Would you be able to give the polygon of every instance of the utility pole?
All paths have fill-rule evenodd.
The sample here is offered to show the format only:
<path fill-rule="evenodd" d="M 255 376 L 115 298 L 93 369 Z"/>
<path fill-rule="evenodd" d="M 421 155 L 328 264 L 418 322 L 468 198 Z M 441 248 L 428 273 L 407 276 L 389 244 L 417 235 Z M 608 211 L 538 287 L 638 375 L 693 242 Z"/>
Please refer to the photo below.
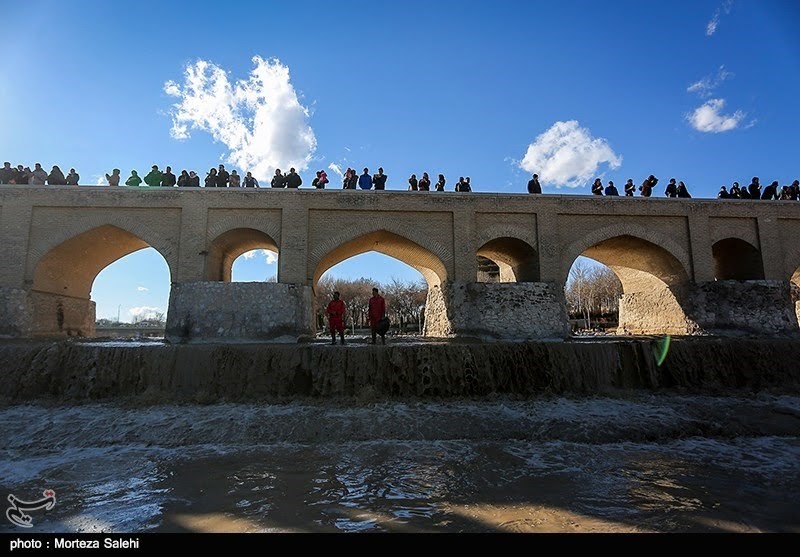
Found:
<path fill-rule="evenodd" d="M 120 321 L 120 317 L 121 305 L 122 304 L 118 305 L 118 312 L 117 319 L 117 323 L 118 325 Z"/>

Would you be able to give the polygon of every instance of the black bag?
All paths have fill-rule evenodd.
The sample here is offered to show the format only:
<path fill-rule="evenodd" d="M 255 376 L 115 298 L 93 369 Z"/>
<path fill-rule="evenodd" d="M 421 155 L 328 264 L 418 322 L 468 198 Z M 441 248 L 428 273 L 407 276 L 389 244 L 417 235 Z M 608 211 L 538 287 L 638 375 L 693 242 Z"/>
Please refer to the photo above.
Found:
<path fill-rule="evenodd" d="M 376 332 L 381 336 L 385 335 L 388 331 L 390 327 L 391 323 L 388 317 L 384 316 L 378 322 L 376 328 Z"/>

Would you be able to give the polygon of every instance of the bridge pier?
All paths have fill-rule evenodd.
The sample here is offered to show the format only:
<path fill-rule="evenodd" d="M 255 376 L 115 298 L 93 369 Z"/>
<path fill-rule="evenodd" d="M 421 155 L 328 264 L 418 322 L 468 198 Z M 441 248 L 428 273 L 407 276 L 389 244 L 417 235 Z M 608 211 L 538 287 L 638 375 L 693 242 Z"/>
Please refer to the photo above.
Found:
<path fill-rule="evenodd" d="M 65 337 L 69 336 L 88 337 L 94 336 L 96 315 L 95 302 L 86 299 L 28 290 L 19 288 L 0 287 L 0 336 L 20 338 L 33 337 Z"/>
<path fill-rule="evenodd" d="M 467 336 L 492 339 L 517 340 L 540 338 L 566 338 L 570 333 L 562 288 L 554 283 L 538 282 L 514 283 L 487 283 L 450 281 L 429 289 L 425 315 L 425 336 L 442 337 L 452 337 Z"/>
<path fill-rule="evenodd" d="M 170 297 L 166 328 L 166 338 L 172 342 L 227 340 L 246 341 L 280 340 L 294 342 L 302 335 L 314 335 L 313 296 L 311 287 L 302 285 L 265 282 L 236 283 L 213 281 L 198 281 L 173 284 Z"/>

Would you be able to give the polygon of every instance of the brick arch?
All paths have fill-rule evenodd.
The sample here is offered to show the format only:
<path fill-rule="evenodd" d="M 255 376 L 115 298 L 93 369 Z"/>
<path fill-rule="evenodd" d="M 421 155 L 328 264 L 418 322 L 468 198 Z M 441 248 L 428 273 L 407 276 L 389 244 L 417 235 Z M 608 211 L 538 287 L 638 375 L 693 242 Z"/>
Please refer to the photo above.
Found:
<path fill-rule="evenodd" d="M 222 217 L 210 224 L 207 230 L 207 240 L 209 245 L 222 235 L 232 230 L 239 229 L 250 229 L 261 232 L 270 238 L 277 248 L 279 248 L 281 239 L 281 227 L 280 220 L 275 218 L 267 218 L 257 215 L 247 214 L 245 215 L 227 215 Z"/>
<path fill-rule="evenodd" d="M 533 229 L 526 229 L 519 226 L 510 225 L 498 223 L 489 226 L 482 229 L 477 237 L 477 248 L 493 240 L 500 238 L 514 238 L 524 242 L 536 249 L 537 241 L 536 235 Z"/>
<path fill-rule="evenodd" d="M 765 276 L 762 255 L 759 249 L 750 242 L 736 236 L 719 239 L 712 244 L 712 254 L 714 261 L 714 275 L 716 280 L 763 280 Z"/>
<path fill-rule="evenodd" d="M 512 236 L 497 236 L 479 245 L 476 251 L 477 256 L 489 259 L 498 266 L 500 273 L 500 282 L 538 282 L 540 278 L 540 270 L 539 255 L 535 247 L 525 240 Z"/>
<path fill-rule="evenodd" d="M 626 279 L 620 274 L 627 274 L 629 279 L 626 291 L 635 286 L 635 282 L 644 280 L 646 275 L 653 277 L 663 284 L 672 286 L 687 282 L 690 276 L 691 260 L 686 250 L 669 237 L 637 225 L 613 225 L 594 230 L 562 249 L 560 273 L 562 282 L 566 282 L 571 267 L 577 257 L 584 254 L 605 264 L 612 268 L 626 287 Z"/>
<path fill-rule="evenodd" d="M 278 245 L 274 238 L 260 229 L 244 227 L 235 227 L 227 230 L 211 240 L 208 245 L 205 269 L 205 280 L 230 282 L 233 263 L 241 255 L 249 251 L 260 249 L 265 249 L 279 253 Z"/>
<path fill-rule="evenodd" d="M 179 233 L 178 225 L 175 226 L 174 236 L 160 232 L 155 224 L 162 220 L 162 215 L 149 215 L 137 210 L 122 210 L 110 212 L 94 212 L 75 216 L 65 223 L 60 223 L 58 227 L 41 227 L 46 233 L 39 237 L 32 235 L 27 257 L 26 280 L 33 282 L 36 268 L 49 252 L 64 243 L 83 234 L 108 226 L 115 228 L 136 237 L 144 243 L 143 247 L 152 247 L 162 255 L 166 261 L 172 277 L 176 276 L 177 268 Z M 122 257 L 132 252 L 127 252 L 117 258 Z"/>
<path fill-rule="evenodd" d="M 36 260 L 32 278 L 32 290 L 39 292 L 89 300 L 92 285 L 97 275 L 108 265 L 129 254 L 151 246 L 164 256 L 160 250 L 135 234 L 116 225 L 105 224 L 82 232 L 56 244 Z M 164 257 L 170 272 L 170 276 L 174 276 L 175 271 L 168 258 Z"/>
<path fill-rule="evenodd" d="M 427 251 L 444 267 L 446 276 L 452 270 L 453 262 L 453 255 L 451 249 L 432 239 L 423 226 L 418 229 L 400 226 L 389 222 L 376 222 L 377 218 L 360 221 L 350 222 L 345 229 L 326 238 L 313 246 L 309 246 L 309 272 L 313 272 L 318 266 L 322 259 L 342 245 L 356 239 L 366 237 L 371 234 L 382 233 L 387 233 L 396 237 L 400 241 L 404 240 L 410 242 Z"/>
<path fill-rule="evenodd" d="M 314 288 L 322 275 L 333 266 L 354 256 L 371 251 L 375 251 L 395 258 L 417 269 L 424 276 L 430 288 L 437 286 L 448 279 L 447 269 L 436 253 L 405 237 L 385 230 L 377 230 L 350 239 L 337 245 L 313 263 L 312 285 Z"/>

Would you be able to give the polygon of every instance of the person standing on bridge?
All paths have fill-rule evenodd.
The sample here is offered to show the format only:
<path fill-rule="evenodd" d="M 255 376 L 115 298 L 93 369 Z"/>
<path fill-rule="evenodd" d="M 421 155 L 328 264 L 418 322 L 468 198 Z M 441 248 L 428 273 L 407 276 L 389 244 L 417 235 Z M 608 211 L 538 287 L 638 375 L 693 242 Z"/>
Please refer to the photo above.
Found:
<path fill-rule="evenodd" d="M 376 288 L 372 288 L 372 296 L 369 300 L 369 305 L 368 316 L 371 330 L 372 340 L 372 344 L 376 344 L 376 337 L 379 333 L 381 337 L 381 341 L 385 346 L 385 332 L 379 332 L 379 322 L 385 317 L 386 311 L 385 299 L 379 295 L 379 290 Z"/>
<path fill-rule="evenodd" d="M 416 174 L 412 174 L 408 180 L 409 184 L 409 191 L 417 191 L 419 190 L 417 177 L 416 178 Z"/>
<path fill-rule="evenodd" d="M 184 169 L 178 177 L 177 182 L 177 186 L 180 187 L 188 187 L 189 183 L 189 176 L 188 172 Z"/>
<path fill-rule="evenodd" d="M 66 180 L 62 172 L 58 166 L 53 166 L 51 171 L 48 177 L 48 185 L 66 185 Z"/>
<path fill-rule="evenodd" d="M 669 198 L 676 198 L 678 197 L 677 193 L 677 189 L 676 178 L 671 178 L 665 190 L 665 196 Z"/>
<path fill-rule="evenodd" d="M 600 178 L 596 178 L 596 179 L 592 185 L 591 189 L 591 193 L 594 195 L 602 196 L 603 194 L 603 189 L 602 182 Z"/>
<path fill-rule="evenodd" d="M 253 177 L 251 172 L 248 171 L 244 179 L 243 187 L 248 188 L 248 187 L 259 188 L 259 185 L 257 179 Z"/>
<path fill-rule="evenodd" d="M 628 179 L 624 187 L 624 192 L 626 197 L 633 197 L 636 190 L 636 187 L 632 179 Z"/>
<path fill-rule="evenodd" d="M 642 184 L 639 188 L 640 194 L 643 197 L 649 197 L 652 195 L 652 191 L 658 182 L 658 179 L 654 175 L 650 175 Z"/>
<path fill-rule="evenodd" d="M 680 198 L 691 198 L 691 195 L 690 195 L 686 186 L 683 181 L 679 181 L 677 188 L 677 197 Z"/>
<path fill-rule="evenodd" d="M 213 187 L 217 187 L 217 170 L 212 167 L 209 171 L 207 175 L 204 180 L 204 184 L 206 188 Z"/>
<path fill-rule="evenodd" d="M 241 187 L 241 178 L 236 169 L 233 169 L 230 174 L 229 181 L 230 187 L 234 187 L 238 188 Z"/>
<path fill-rule="evenodd" d="M 726 186 L 722 185 L 718 193 L 717 198 L 720 199 L 729 199 L 730 195 L 726 188 Z"/>
<path fill-rule="evenodd" d="M 162 174 L 159 170 L 157 165 L 153 165 L 150 172 L 145 176 L 144 181 L 147 186 L 154 187 L 160 186 Z"/>
<path fill-rule="evenodd" d="M 800 196 L 800 180 L 794 180 L 792 184 L 789 186 L 790 190 L 789 192 L 790 200 L 797 201 Z"/>
<path fill-rule="evenodd" d="M 421 179 L 419 180 L 418 185 L 419 191 L 430 191 L 431 182 L 427 172 L 424 172 Z"/>
<path fill-rule="evenodd" d="M 29 167 L 23 167 L 23 165 L 18 165 L 16 173 L 14 179 L 14 183 L 20 185 L 28 185 L 30 179 L 31 171 Z"/>
<path fill-rule="evenodd" d="M 358 185 L 360 189 L 365 190 L 370 190 L 372 187 L 372 178 L 369 174 L 369 168 L 363 168 L 363 174 L 359 177 L 358 181 Z"/>
<path fill-rule="evenodd" d="M 539 181 L 538 174 L 533 174 L 532 179 L 528 181 L 527 189 L 529 194 L 541 194 L 542 192 L 541 186 Z"/>
<path fill-rule="evenodd" d="M 384 174 L 384 171 L 382 167 L 378 167 L 378 174 L 374 175 L 372 180 L 375 190 L 385 190 L 387 180 L 388 176 Z"/>
<path fill-rule="evenodd" d="M 446 180 L 444 175 L 443 174 L 439 174 L 438 176 L 438 180 L 435 186 L 435 191 L 440 192 L 444 192 L 445 190 Z"/>
<path fill-rule="evenodd" d="M 11 184 L 14 179 L 15 175 L 15 171 L 12 167 L 10 162 L 5 162 L 2 169 L 0 169 L 0 184 Z"/>
<path fill-rule="evenodd" d="M 761 200 L 771 200 L 778 199 L 778 191 L 779 181 L 773 181 L 772 183 L 764 188 L 761 198 Z"/>
<path fill-rule="evenodd" d="M 126 186 L 137 187 L 142 183 L 142 179 L 139 176 L 136 170 L 131 170 L 131 176 L 126 180 L 125 184 Z"/>
<path fill-rule="evenodd" d="M 176 184 L 176 177 L 172 171 L 170 166 L 167 166 L 164 173 L 162 174 L 160 186 L 164 187 L 174 187 Z"/>
<path fill-rule="evenodd" d="M 119 186 L 121 178 L 120 169 L 114 168 L 111 175 L 106 174 L 105 176 L 107 180 L 109 186 Z"/>
<path fill-rule="evenodd" d="M 730 187 L 729 194 L 729 198 L 734 199 L 740 199 L 741 197 L 741 193 L 740 186 L 738 182 L 733 182 L 732 186 Z"/>
<path fill-rule="evenodd" d="M 329 318 L 329 325 L 332 338 L 332 345 L 336 345 L 336 333 L 339 332 L 342 345 L 346 344 L 344 337 L 344 317 L 346 313 L 346 307 L 344 302 L 340 298 L 340 293 L 337 291 L 333 293 L 333 300 L 328 305 L 326 311 Z"/>
<path fill-rule="evenodd" d="M 754 199 L 761 199 L 761 186 L 758 177 L 753 177 L 751 183 L 748 187 L 749 198 Z"/>
<path fill-rule="evenodd" d="M 291 167 L 289 173 L 285 177 L 285 187 L 292 189 L 298 189 L 302 184 L 302 179 L 299 174 L 296 173 L 295 168 Z"/>
<path fill-rule="evenodd" d="M 619 196 L 619 192 L 615 186 L 613 181 L 608 181 L 608 185 L 605 189 L 605 195 L 608 196 Z"/>
<path fill-rule="evenodd" d="M 40 163 L 35 163 L 35 167 L 33 171 L 29 175 L 28 183 L 31 185 L 45 185 L 48 176 L 46 172 L 42 168 Z"/>
<path fill-rule="evenodd" d="M 286 177 L 284 176 L 279 168 L 277 168 L 273 177 L 271 180 L 270 185 L 273 188 L 286 188 Z"/>
<path fill-rule="evenodd" d="M 229 179 L 230 175 L 225 169 L 224 165 L 220 163 L 219 168 L 216 177 L 216 183 L 217 187 L 228 187 Z"/>
<path fill-rule="evenodd" d="M 80 177 L 73 167 L 71 168 L 66 178 L 66 185 L 73 185 L 77 186 L 79 183 Z"/>

